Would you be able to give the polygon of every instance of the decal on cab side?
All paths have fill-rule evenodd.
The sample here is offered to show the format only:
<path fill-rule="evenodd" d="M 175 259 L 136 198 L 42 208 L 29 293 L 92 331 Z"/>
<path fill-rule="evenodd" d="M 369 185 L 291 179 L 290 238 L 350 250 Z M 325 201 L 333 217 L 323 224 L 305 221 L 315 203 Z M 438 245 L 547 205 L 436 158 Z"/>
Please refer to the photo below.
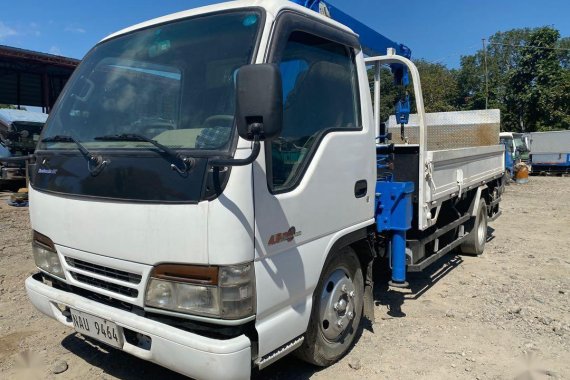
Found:
<path fill-rule="evenodd" d="M 297 231 L 295 227 L 291 227 L 287 232 L 279 233 L 272 235 L 269 240 L 268 245 L 270 246 L 279 244 L 285 242 L 291 242 L 297 237 L 302 235 L 302 231 Z"/>

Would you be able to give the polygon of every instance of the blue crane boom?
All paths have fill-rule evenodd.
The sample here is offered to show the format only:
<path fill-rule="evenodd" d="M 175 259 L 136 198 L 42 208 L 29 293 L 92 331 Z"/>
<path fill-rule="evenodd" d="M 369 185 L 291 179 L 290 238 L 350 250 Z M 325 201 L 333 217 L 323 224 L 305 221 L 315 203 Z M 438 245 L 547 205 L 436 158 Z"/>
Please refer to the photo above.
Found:
<path fill-rule="evenodd" d="M 363 51 L 366 55 L 370 56 L 385 55 L 388 48 L 394 48 L 397 54 L 409 59 L 411 58 L 411 49 L 403 44 L 393 41 L 332 5 L 322 0 L 291 0 L 293 2 L 329 17 L 334 20 L 343 24 L 350 28 L 359 35 Z M 397 83 L 406 85 L 409 83 L 407 72 L 401 65 L 391 65 L 392 72 L 394 73 Z"/>

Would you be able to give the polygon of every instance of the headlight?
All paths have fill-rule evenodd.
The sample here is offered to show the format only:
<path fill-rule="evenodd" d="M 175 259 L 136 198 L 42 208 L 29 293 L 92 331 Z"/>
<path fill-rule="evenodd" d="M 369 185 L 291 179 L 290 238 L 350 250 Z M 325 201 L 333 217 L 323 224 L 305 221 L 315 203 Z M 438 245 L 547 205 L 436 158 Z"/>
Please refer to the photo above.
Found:
<path fill-rule="evenodd" d="M 255 285 L 253 264 L 247 264 L 224 267 L 208 267 L 177 265 L 159 265 L 153 269 L 147 288 L 145 299 L 146 306 L 189 314 L 193 314 L 228 319 L 241 319 L 254 314 Z"/>
<path fill-rule="evenodd" d="M 55 276 L 65 279 L 64 272 L 53 242 L 49 238 L 34 231 L 33 236 L 32 247 L 35 263 L 37 267 Z"/>

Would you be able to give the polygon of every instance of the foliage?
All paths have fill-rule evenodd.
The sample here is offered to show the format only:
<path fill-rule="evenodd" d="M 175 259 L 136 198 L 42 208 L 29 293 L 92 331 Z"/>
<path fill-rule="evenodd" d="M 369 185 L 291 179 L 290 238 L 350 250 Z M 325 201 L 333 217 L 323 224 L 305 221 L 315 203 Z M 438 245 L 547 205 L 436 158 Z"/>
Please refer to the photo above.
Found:
<path fill-rule="evenodd" d="M 569 38 L 561 39 L 558 31 L 550 27 L 544 27 L 533 29 L 517 29 L 505 32 L 499 32 L 490 37 L 486 52 L 489 90 L 488 95 L 489 108 L 500 108 L 503 116 L 502 125 L 503 129 L 511 131 L 530 131 L 556 129 L 569 129 L 570 108 L 569 75 L 569 53 L 552 48 L 568 48 L 570 44 Z M 486 94 L 485 75 L 485 52 L 481 49 L 476 54 L 462 57 L 460 70 L 458 76 L 458 85 L 460 90 L 459 109 L 480 109 L 485 107 Z"/>
<path fill-rule="evenodd" d="M 380 116 L 382 121 L 386 121 L 390 115 L 394 114 L 394 106 L 401 95 L 401 92 L 394 83 L 394 80 L 390 70 L 388 67 L 382 66 L 380 77 L 381 87 Z M 373 97 L 374 92 L 374 68 L 367 71 L 370 85 L 370 90 Z"/>
<path fill-rule="evenodd" d="M 570 37 L 566 37 L 561 39 L 560 39 L 557 44 L 557 48 L 560 49 L 568 49 L 565 51 L 558 51 L 559 55 L 559 60 L 560 58 L 562 68 L 566 69 L 570 69 Z"/>
<path fill-rule="evenodd" d="M 421 82 L 426 112 L 443 112 L 454 111 L 457 107 L 456 102 L 459 95 L 459 89 L 456 72 L 448 69 L 444 65 L 435 63 L 430 63 L 424 60 L 417 60 L 415 63 L 419 71 Z"/>
<path fill-rule="evenodd" d="M 530 131 L 560 129 L 570 129 L 570 51 L 561 49 L 570 49 L 570 37 L 561 38 L 559 32 L 550 26 L 533 29 L 525 28 L 496 33 L 490 37 L 485 51 L 481 49 L 474 54 L 461 57 L 460 69 L 450 70 L 442 65 L 420 60 L 415 61 L 421 76 L 426 112 L 485 109 L 487 101 L 489 108 L 499 108 L 502 114 L 502 129 L 510 131 Z M 405 90 L 394 85 L 389 69 L 384 68 L 381 75 L 382 86 L 381 113 L 382 121 L 393 113 L 394 105 Z M 486 71 L 488 79 L 488 92 L 487 94 Z M 370 80 L 374 74 L 369 73 Z M 409 88 L 409 94 L 414 92 Z"/>
<path fill-rule="evenodd" d="M 507 90 L 504 97 L 508 113 L 505 117 L 505 123 L 512 128 L 523 131 L 545 130 L 562 127 L 567 130 L 570 126 L 566 121 L 570 108 L 562 109 L 564 103 L 568 104 L 569 94 L 564 92 L 566 76 L 561 65 L 559 52 L 555 50 L 525 47 L 521 51 L 517 66 L 507 73 Z M 547 27 L 537 29 L 531 32 L 528 37 L 528 46 L 554 48 L 560 36 L 558 31 Z"/>
<path fill-rule="evenodd" d="M 426 112 L 441 112 L 452 111 L 456 109 L 456 100 L 458 96 L 458 86 L 456 77 L 457 72 L 448 70 L 444 65 L 431 63 L 424 60 L 416 60 L 415 63 L 420 73 L 421 80 Z M 381 120 L 386 121 L 390 115 L 393 115 L 396 102 L 403 97 L 406 93 L 410 94 L 412 105 L 412 112 L 415 112 L 415 103 L 413 93 L 413 87 L 403 88 L 394 84 L 392 74 L 388 66 L 381 68 Z M 368 74 L 371 85 L 371 92 L 373 95 L 373 86 L 374 70 L 369 70 Z"/>

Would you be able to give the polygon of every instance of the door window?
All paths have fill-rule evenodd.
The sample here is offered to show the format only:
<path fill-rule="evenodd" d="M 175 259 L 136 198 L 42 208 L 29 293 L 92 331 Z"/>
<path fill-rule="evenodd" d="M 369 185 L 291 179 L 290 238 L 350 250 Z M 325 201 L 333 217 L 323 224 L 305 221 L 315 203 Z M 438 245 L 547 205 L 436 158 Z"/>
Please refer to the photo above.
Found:
<path fill-rule="evenodd" d="M 359 100 L 357 74 L 353 50 L 349 47 L 302 32 L 293 32 L 287 42 L 280 64 L 283 83 L 284 115 L 283 131 L 280 137 L 270 142 L 270 156 L 268 160 L 269 176 L 268 181 L 272 192 L 284 192 L 293 189 L 300 181 L 304 172 L 323 137 L 329 132 L 357 130 L 361 128 L 360 104 Z"/>

